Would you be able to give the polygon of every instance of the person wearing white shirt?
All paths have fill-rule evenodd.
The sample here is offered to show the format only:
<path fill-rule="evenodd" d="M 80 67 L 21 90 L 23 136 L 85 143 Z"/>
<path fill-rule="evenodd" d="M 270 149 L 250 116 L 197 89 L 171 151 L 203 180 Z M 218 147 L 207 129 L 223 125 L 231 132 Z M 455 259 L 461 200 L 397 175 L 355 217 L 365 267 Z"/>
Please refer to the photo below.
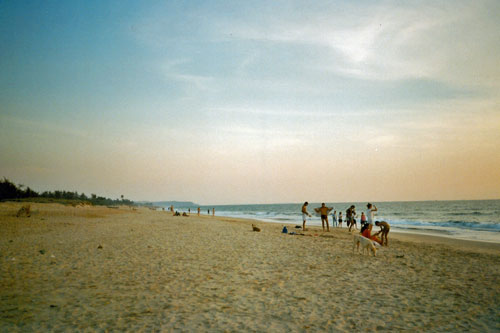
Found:
<path fill-rule="evenodd" d="M 376 206 L 369 203 L 367 204 L 367 209 L 365 214 L 367 219 L 368 227 L 370 229 L 370 233 L 372 229 L 374 224 L 374 215 L 378 210 Z"/>

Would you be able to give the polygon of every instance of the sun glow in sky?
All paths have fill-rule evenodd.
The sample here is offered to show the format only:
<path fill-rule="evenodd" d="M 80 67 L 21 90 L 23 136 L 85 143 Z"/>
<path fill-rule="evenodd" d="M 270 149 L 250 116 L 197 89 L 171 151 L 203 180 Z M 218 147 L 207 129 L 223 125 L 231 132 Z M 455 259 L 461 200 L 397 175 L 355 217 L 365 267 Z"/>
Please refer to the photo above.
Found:
<path fill-rule="evenodd" d="M 485 1 L 183 1 L 138 2 L 134 1 L 1 1 L 0 12 L 0 176 L 40 191 L 60 189 L 138 200 L 189 200 L 204 204 L 423 200 L 456 199 L 500 199 L 500 1 Z"/>

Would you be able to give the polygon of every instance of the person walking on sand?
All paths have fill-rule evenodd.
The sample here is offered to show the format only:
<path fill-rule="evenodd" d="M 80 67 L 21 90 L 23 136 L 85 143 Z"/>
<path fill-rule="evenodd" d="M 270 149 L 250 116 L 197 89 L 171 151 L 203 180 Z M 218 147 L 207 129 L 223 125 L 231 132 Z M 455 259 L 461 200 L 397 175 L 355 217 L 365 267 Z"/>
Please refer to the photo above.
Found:
<path fill-rule="evenodd" d="M 375 234 L 374 236 L 381 234 L 381 244 L 382 246 L 385 244 L 385 246 L 388 246 L 388 241 L 387 237 L 390 230 L 390 226 L 387 222 L 383 221 L 375 221 L 375 225 L 380 227 L 380 231 Z M 384 241 L 385 238 L 385 242 Z"/>
<path fill-rule="evenodd" d="M 301 210 L 302 214 L 303 224 L 303 231 L 306 231 L 305 224 L 306 226 L 306 221 L 308 216 L 311 217 L 311 216 L 307 210 L 308 202 L 306 201 L 302 206 Z"/>
<path fill-rule="evenodd" d="M 366 214 L 365 214 L 367 218 L 368 228 L 370 231 L 370 233 L 372 229 L 374 224 L 374 215 L 378 210 L 376 206 L 371 204 L 372 203 L 368 203 L 367 206 Z"/>
<path fill-rule="evenodd" d="M 322 206 L 318 208 L 314 208 L 317 213 L 320 213 L 321 217 L 323 231 L 325 231 L 325 222 L 326 224 L 327 232 L 331 231 L 329 229 L 328 215 L 331 210 L 333 210 L 333 207 L 328 207 L 324 204 L 326 203 L 322 203 Z"/>

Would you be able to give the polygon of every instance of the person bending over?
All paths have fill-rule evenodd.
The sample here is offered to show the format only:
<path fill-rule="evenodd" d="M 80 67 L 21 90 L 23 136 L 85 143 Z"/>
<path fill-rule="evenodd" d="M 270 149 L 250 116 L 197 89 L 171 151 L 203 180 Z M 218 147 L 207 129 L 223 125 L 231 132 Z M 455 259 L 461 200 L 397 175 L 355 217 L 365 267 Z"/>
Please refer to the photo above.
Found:
<path fill-rule="evenodd" d="M 383 221 L 377 221 L 376 220 L 375 225 L 380 227 L 380 231 L 375 234 L 374 236 L 381 234 L 381 245 L 389 246 L 388 245 L 388 239 L 387 237 L 390 230 L 390 226 L 387 222 Z"/>

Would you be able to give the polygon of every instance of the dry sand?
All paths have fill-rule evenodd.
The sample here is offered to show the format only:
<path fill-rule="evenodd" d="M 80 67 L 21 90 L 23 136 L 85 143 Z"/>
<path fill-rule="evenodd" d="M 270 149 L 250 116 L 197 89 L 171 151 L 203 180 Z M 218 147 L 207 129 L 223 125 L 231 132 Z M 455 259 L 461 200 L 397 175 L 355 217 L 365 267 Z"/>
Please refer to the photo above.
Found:
<path fill-rule="evenodd" d="M 21 203 L 1 203 L 0 211 L 0 331 L 34 331 L 328 331 L 341 332 L 364 331 L 500 331 L 500 245 L 482 244 L 389 234 L 390 247 L 379 250 L 376 257 L 352 254 L 352 237 L 345 229 L 324 233 L 318 229 L 311 229 L 306 236 L 280 234 L 281 225 L 257 223 L 263 232 L 252 232 L 251 221 L 206 216 L 174 217 L 169 213 L 144 209 L 84 207 L 77 208 L 51 204 L 32 204 L 32 217 L 14 217 Z"/>

